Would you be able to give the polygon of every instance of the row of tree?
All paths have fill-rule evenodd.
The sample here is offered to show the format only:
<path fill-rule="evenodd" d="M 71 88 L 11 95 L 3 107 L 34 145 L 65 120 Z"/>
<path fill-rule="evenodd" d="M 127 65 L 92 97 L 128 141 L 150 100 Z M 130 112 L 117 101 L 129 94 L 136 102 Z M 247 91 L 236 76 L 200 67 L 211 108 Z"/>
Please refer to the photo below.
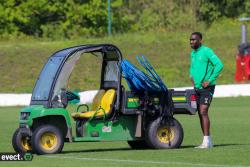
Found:
<path fill-rule="evenodd" d="M 108 14 L 108 0 L 0 0 L 0 36 L 6 36 L 10 35 L 15 36 L 24 35 L 40 37 L 57 38 L 70 38 L 78 36 L 102 36 L 107 34 Z M 113 33 L 120 33 L 138 31 L 152 31 L 150 30 L 165 31 L 170 29 L 183 28 L 188 28 L 198 21 L 204 22 L 209 25 L 218 19 L 222 17 L 237 18 L 241 16 L 250 16 L 250 2 L 249 0 L 165 0 L 111 0 L 112 22 L 112 29 Z"/>

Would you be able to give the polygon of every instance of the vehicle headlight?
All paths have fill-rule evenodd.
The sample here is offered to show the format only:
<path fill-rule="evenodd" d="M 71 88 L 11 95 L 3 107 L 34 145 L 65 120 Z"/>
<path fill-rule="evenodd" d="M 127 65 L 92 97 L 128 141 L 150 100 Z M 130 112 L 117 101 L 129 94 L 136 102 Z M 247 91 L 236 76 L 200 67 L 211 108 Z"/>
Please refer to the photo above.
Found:
<path fill-rule="evenodd" d="M 21 112 L 21 120 L 27 120 L 29 118 L 30 114 L 30 112 Z"/>

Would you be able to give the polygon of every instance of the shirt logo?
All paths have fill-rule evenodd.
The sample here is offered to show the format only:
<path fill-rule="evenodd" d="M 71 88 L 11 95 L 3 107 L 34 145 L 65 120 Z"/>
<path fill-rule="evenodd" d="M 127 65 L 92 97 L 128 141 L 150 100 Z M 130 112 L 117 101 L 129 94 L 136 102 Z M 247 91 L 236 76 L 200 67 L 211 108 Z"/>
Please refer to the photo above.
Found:
<path fill-rule="evenodd" d="M 203 103 L 208 104 L 208 98 L 203 99 L 206 101 Z"/>

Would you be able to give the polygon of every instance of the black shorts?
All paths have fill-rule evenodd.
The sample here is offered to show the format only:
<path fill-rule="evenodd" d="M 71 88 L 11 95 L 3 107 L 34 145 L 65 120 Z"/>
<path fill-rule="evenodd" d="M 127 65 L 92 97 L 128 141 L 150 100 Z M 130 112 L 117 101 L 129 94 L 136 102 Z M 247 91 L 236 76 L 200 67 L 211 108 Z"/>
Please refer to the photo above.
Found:
<path fill-rule="evenodd" d="M 215 86 L 208 86 L 208 87 L 200 89 L 195 89 L 196 94 L 197 98 L 197 103 L 198 105 L 202 104 L 210 106 L 209 105 L 211 104 L 215 88 Z"/>

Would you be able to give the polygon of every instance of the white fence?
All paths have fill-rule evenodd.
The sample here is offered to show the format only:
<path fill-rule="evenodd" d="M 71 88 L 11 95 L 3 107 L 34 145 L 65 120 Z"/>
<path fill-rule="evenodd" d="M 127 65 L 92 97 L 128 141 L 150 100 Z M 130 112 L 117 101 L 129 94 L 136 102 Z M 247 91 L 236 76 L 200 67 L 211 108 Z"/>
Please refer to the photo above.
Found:
<path fill-rule="evenodd" d="M 250 84 L 237 84 L 232 85 L 217 85 L 215 91 L 214 97 L 229 97 L 246 96 L 250 96 Z M 25 106 L 29 105 L 31 97 L 31 94 L 15 94 L 5 93 L 1 93 L 0 96 L 0 106 Z M 80 92 L 80 103 L 83 104 L 90 103 L 95 95 L 97 91 L 95 90 L 91 90 L 93 91 L 88 91 Z M 192 87 L 184 87 L 180 88 L 174 88 L 175 90 L 179 90 L 192 89 Z"/>

